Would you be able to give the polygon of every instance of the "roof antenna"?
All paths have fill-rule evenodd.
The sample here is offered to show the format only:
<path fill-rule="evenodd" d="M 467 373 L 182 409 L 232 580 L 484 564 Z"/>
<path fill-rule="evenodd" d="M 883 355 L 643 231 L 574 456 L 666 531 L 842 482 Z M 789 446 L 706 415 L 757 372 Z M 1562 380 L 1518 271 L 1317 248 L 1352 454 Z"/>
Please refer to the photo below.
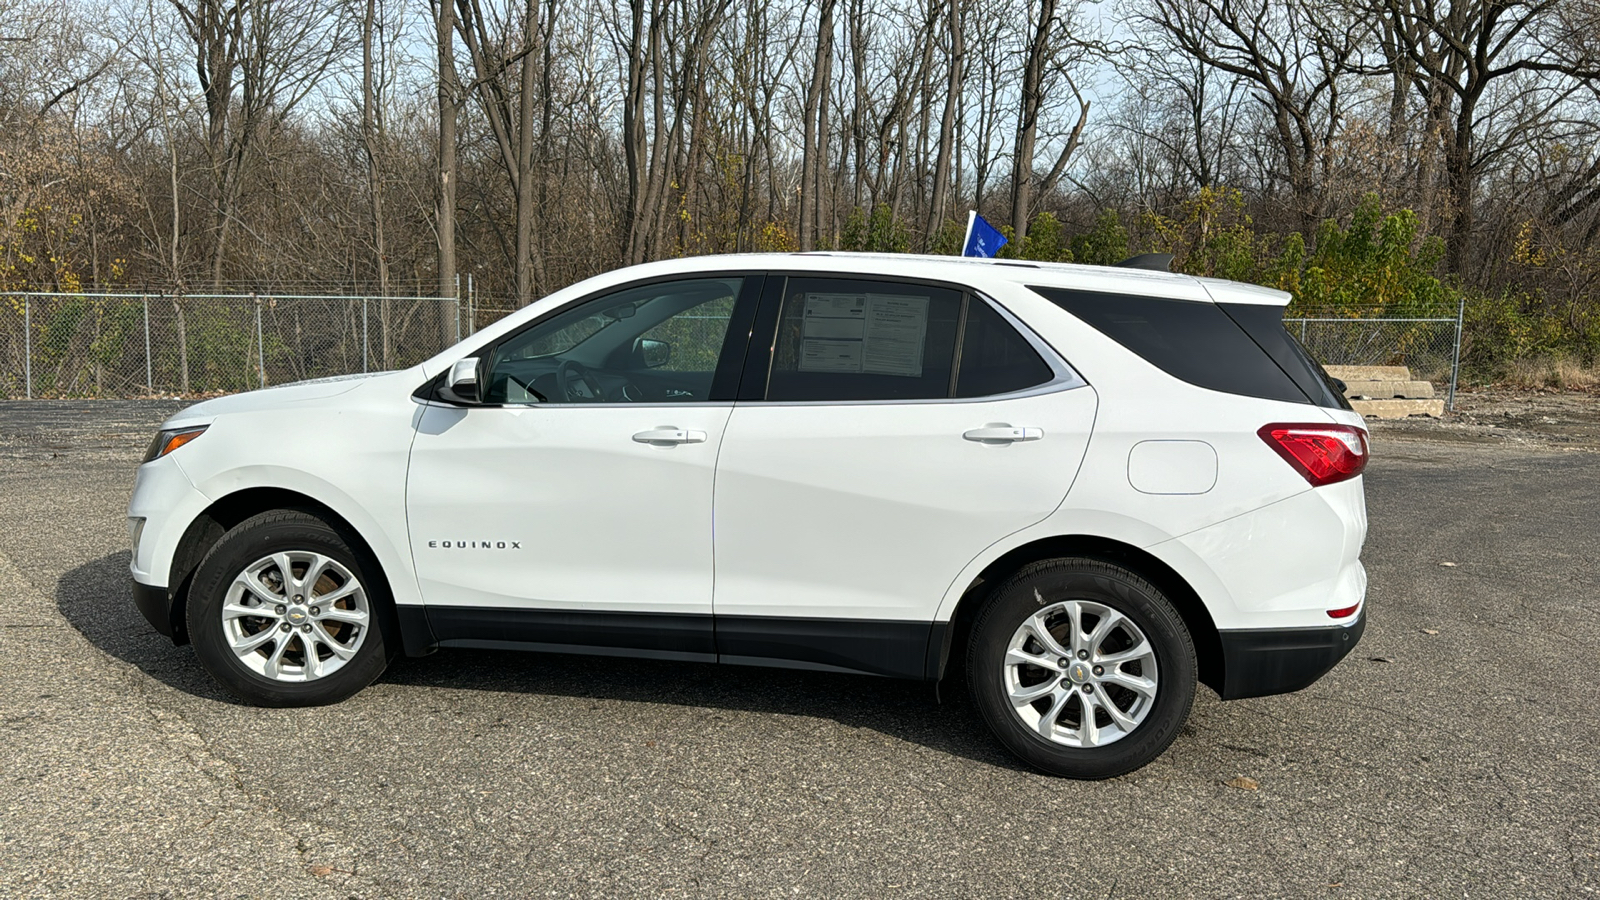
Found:
<path fill-rule="evenodd" d="M 1166 272 L 1170 272 L 1171 263 L 1174 258 L 1173 254 L 1167 253 L 1147 253 L 1137 255 L 1116 264 L 1116 267 L 1142 269 Z"/>

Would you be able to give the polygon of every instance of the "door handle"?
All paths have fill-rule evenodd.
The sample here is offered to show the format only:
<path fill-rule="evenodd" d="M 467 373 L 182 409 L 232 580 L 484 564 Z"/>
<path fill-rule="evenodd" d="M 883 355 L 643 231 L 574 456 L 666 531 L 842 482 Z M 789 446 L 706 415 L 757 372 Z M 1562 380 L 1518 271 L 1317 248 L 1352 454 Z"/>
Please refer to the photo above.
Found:
<path fill-rule="evenodd" d="M 680 429 L 673 426 L 663 426 L 633 434 L 632 440 L 641 443 L 660 445 L 699 443 L 707 441 L 708 436 L 705 431 Z"/>
<path fill-rule="evenodd" d="M 967 440 L 988 444 L 1004 444 L 1040 440 L 1043 436 L 1043 430 L 1037 427 L 1019 427 L 1006 424 L 992 424 L 964 432 L 963 437 Z"/>

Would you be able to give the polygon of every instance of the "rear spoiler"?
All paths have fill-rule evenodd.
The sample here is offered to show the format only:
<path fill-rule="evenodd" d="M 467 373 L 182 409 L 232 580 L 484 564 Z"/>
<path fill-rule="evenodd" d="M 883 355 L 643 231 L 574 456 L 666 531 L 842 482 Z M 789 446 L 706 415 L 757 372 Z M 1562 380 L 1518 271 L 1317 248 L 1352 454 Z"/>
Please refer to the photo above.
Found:
<path fill-rule="evenodd" d="M 1114 264 L 1118 267 L 1151 270 L 1169 272 L 1171 263 L 1174 258 L 1173 254 L 1167 253 L 1144 253 Z"/>

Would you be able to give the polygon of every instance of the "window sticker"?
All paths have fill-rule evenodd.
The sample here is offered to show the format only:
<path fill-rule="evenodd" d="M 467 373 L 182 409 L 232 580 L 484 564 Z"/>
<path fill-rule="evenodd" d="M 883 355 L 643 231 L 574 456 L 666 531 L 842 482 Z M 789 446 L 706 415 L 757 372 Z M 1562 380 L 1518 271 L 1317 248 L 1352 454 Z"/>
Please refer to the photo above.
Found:
<path fill-rule="evenodd" d="M 862 342 L 858 340 L 829 340 L 807 339 L 803 342 L 799 371 L 813 372 L 860 373 L 862 369 Z"/>
<path fill-rule="evenodd" d="M 806 293 L 805 298 L 799 371 L 892 375 L 906 377 L 921 377 L 928 324 L 930 298 L 866 293 Z"/>

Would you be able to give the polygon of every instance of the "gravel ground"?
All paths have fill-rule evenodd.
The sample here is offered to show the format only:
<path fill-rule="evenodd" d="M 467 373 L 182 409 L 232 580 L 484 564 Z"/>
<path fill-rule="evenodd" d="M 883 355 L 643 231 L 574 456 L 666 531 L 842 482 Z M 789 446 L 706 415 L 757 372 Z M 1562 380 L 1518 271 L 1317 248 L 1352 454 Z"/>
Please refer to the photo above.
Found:
<path fill-rule="evenodd" d="M 0 896 L 692 896 L 1251 897 L 1582 896 L 1600 893 L 1600 599 L 1595 588 L 1600 545 L 1600 399 L 1463 397 L 1461 416 L 1438 423 L 1377 423 L 1368 477 L 1370 622 L 1363 644 L 1324 680 L 1297 695 L 1223 703 L 1202 689 L 1189 724 L 1166 756 L 1134 775 L 1092 785 L 1024 771 L 992 740 L 968 704 L 906 682 L 773 670 L 460 651 L 398 662 L 378 684 L 336 708 L 264 711 L 235 705 L 213 688 L 191 654 L 153 633 L 130 605 L 123 512 L 138 455 L 174 402 L 0 402 L 0 694 Z"/>

